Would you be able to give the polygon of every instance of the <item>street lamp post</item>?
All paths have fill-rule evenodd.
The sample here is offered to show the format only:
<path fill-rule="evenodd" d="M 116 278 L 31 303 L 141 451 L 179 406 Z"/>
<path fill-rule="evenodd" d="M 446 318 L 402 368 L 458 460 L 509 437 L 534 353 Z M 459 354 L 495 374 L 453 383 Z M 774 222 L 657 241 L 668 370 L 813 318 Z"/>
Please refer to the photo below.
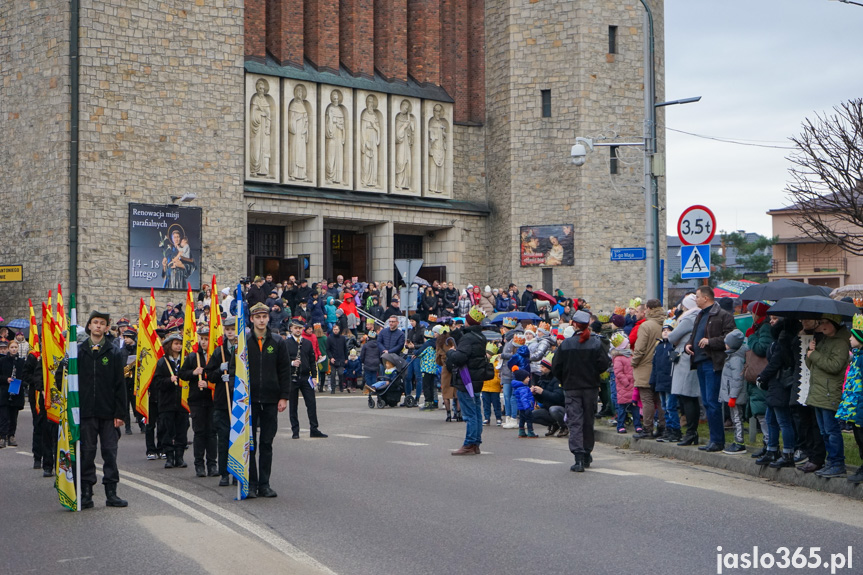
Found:
<path fill-rule="evenodd" d="M 857 2 L 853 0 L 837 0 L 843 3 L 856 5 L 859 6 L 863 7 L 863 3 Z"/>

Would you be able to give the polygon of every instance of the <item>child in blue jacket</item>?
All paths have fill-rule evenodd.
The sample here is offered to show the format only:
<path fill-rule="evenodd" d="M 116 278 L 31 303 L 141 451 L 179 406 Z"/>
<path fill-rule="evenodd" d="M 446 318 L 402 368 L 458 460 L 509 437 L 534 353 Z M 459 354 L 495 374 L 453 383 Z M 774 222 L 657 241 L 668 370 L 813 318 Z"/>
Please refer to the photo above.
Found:
<path fill-rule="evenodd" d="M 346 387 L 349 393 L 350 393 L 351 388 L 357 389 L 357 381 L 362 375 L 362 364 L 358 358 L 358 354 L 356 349 L 352 349 L 349 353 L 349 357 L 345 369 L 345 373 Z"/>
<path fill-rule="evenodd" d="M 519 429 L 518 438 L 537 438 L 538 436 L 534 433 L 532 415 L 534 398 L 529 386 L 530 378 L 530 371 L 523 369 L 513 369 L 514 373 L 512 383 L 512 392 L 516 399 L 518 410 Z M 525 430 L 525 424 L 527 427 L 527 433 Z"/>
<path fill-rule="evenodd" d="M 676 443 L 681 440 L 680 422 L 678 412 L 677 398 L 671 393 L 672 371 L 676 355 L 673 344 L 669 343 L 668 336 L 676 325 L 675 319 L 669 319 L 664 322 L 662 330 L 662 339 L 655 349 L 651 374 L 649 382 L 651 389 L 659 394 L 665 414 L 666 426 L 663 435 L 657 438 L 657 442 L 672 442 Z"/>
<path fill-rule="evenodd" d="M 508 361 L 507 365 L 511 370 L 516 369 L 521 369 L 526 371 L 530 371 L 530 351 L 527 345 L 521 345 L 516 351 L 514 355 Z"/>

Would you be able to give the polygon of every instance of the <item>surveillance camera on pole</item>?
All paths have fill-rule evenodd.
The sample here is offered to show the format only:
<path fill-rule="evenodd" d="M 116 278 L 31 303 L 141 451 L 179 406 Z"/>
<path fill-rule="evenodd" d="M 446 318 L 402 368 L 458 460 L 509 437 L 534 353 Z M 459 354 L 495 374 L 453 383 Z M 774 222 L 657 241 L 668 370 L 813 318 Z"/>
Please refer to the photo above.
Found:
<path fill-rule="evenodd" d="M 571 147 L 571 163 L 576 166 L 581 166 L 585 164 L 588 152 L 593 150 L 594 148 L 592 139 L 579 137 L 575 139 L 577 143 Z"/>

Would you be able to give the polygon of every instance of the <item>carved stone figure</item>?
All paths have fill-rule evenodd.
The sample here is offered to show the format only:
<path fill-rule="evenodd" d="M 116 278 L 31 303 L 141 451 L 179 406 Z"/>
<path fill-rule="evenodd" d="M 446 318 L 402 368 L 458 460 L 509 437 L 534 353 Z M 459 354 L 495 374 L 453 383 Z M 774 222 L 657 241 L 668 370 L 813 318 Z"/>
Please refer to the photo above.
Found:
<path fill-rule="evenodd" d="M 411 103 L 407 100 L 402 100 L 400 107 L 400 112 L 396 115 L 395 122 L 395 187 L 405 190 L 411 189 L 412 183 L 412 165 L 414 138 L 416 127 L 414 118 L 411 112 Z"/>
<path fill-rule="evenodd" d="M 330 95 L 331 102 L 327 107 L 325 114 L 326 162 L 325 171 L 325 176 L 328 183 L 340 184 L 344 183 L 344 169 L 346 134 L 346 110 L 341 104 L 343 98 L 340 90 L 333 90 Z"/>
<path fill-rule="evenodd" d="M 433 192 L 446 193 L 446 162 L 449 126 L 447 121 L 443 117 L 443 107 L 438 104 L 433 107 L 433 116 L 428 122 L 429 154 L 431 160 L 429 167 L 429 190 Z"/>
<path fill-rule="evenodd" d="M 294 89 L 294 97 L 289 105 L 288 114 L 288 174 L 291 179 L 303 181 L 312 181 L 308 172 L 308 156 L 307 151 L 310 135 L 310 106 L 306 100 L 307 94 L 306 87 L 299 83 Z"/>
<path fill-rule="evenodd" d="M 270 177 L 271 143 L 271 128 L 272 116 L 270 100 L 268 93 L 270 88 L 267 80 L 261 78 L 255 83 L 256 93 L 251 97 L 249 118 L 250 126 L 250 175 L 254 177 Z"/>
<path fill-rule="evenodd" d="M 361 166 L 361 184 L 368 187 L 379 187 L 378 171 L 382 124 L 382 114 L 377 110 L 378 102 L 377 97 L 369 94 L 366 99 L 366 108 L 362 113 L 360 118 L 361 124 L 361 153 L 362 157 Z"/>

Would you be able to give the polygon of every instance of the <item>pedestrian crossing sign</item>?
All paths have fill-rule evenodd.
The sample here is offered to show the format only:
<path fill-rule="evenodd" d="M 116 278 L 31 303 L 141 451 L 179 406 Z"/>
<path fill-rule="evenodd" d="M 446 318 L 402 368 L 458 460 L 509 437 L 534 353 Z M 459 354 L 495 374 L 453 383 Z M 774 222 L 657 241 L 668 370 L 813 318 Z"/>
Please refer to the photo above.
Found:
<path fill-rule="evenodd" d="M 687 279 L 706 278 L 710 277 L 710 245 L 704 244 L 703 245 L 681 246 L 681 253 L 680 251 L 682 265 L 681 272 L 681 279 Z"/>

